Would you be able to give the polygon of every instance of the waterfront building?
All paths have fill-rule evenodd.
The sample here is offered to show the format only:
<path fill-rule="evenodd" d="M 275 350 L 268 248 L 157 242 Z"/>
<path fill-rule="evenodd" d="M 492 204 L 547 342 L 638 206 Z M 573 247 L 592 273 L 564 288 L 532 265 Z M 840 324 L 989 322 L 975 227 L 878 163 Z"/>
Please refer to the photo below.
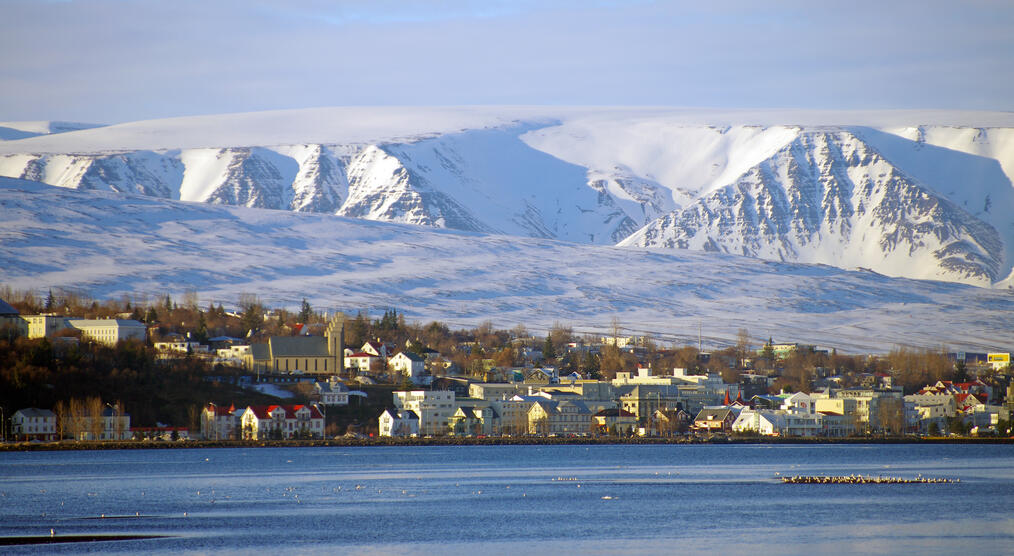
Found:
<path fill-rule="evenodd" d="M 454 391 L 447 391 L 413 390 L 415 391 L 397 391 L 393 393 L 393 403 L 397 409 L 413 411 L 419 418 L 419 434 L 426 435 L 438 435 L 447 433 L 451 416 L 454 415 L 456 408 Z"/>
<path fill-rule="evenodd" d="M 323 438 L 324 428 L 324 416 L 315 406 L 301 405 L 263 405 L 259 406 L 249 406 L 239 414 L 242 440 L 250 440 L 305 438 Z"/>
<path fill-rule="evenodd" d="M 379 418 L 379 435 L 387 437 L 413 437 L 419 435 L 419 416 L 413 411 L 405 409 L 390 409 L 384 411 Z"/>
<path fill-rule="evenodd" d="M 11 417 L 11 435 L 16 440 L 29 441 L 33 440 L 50 441 L 57 440 L 56 435 L 57 418 L 54 412 L 47 409 L 27 408 L 16 411 Z"/>

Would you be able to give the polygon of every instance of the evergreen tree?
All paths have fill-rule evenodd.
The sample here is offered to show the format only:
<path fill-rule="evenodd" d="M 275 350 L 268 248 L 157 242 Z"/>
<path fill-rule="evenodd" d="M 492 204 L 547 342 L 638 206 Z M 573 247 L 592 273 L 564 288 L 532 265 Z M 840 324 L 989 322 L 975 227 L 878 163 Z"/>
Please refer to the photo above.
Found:
<path fill-rule="evenodd" d="M 298 322 L 303 323 L 308 323 L 312 316 L 312 309 L 310 305 L 305 298 L 303 298 L 300 311 L 298 315 Z"/>
<path fill-rule="evenodd" d="M 50 288 L 47 297 L 45 301 L 44 310 L 46 312 L 51 312 L 54 308 L 56 303 L 55 298 L 51 289 Z"/>
<path fill-rule="evenodd" d="M 959 383 L 968 381 L 969 377 L 967 370 L 966 364 L 964 360 L 958 360 L 955 366 L 954 382 L 958 382 Z"/>
<path fill-rule="evenodd" d="M 762 350 L 761 357 L 770 365 L 772 365 L 774 360 L 773 342 L 770 336 L 768 342 L 764 346 Z"/>
<path fill-rule="evenodd" d="M 170 294 L 167 294 L 164 301 L 164 306 L 165 310 L 167 313 L 171 312 L 173 308 L 173 304 L 169 295 Z"/>
<path fill-rule="evenodd" d="M 368 340 L 369 324 L 363 312 L 359 311 L 354 319 L 346 323 L 346 339 L 347 345 L 356 349 Z"/>
<path fill-rule="evenodd" d="M 196 331 L 194 335 L 194 339 L 202 344 L 207 343 L 208 337 L 208 330 L 207 323 L 205 317 L 204 312 L 199 312 L 199 317 L 198 326 Z"/>
<path fill-rule="evenodd" d="M 389 309 L 384 312 L 383 316 L 375 325 L 376 328 L 382 331 L 396 331 L 399 327 L 399 318 L 396 309 Z"/>
<path fill-rule="evenodd" d="M 158 316 L 156 311 L 154 307 L 149 307 L 145 316 L 145 322 L 149 324 L 153 324 L 158 320 Z"/>
<path fill-rule="evenodd" d="M 545 360 L 554 359 L 556 356 L 555 348 L 550 335 L 547 335 L 543 348 L 543 356 Z"/>

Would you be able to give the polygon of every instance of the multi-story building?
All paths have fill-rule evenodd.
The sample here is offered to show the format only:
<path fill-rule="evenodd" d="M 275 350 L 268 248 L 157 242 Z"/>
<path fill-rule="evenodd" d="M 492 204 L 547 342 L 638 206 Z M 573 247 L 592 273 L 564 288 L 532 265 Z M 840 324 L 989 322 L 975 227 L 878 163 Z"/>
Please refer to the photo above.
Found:
<path fill-rule="evenodd" d="M 268 406 L 248 406 L 240 415 L 241 437 L 246 440 L 305 438 L 322 438 L 324 433 L 324 416 L 316 407 L 304 405 L 270 405 Z"/>
<path fill-rule="evenodd" d="M 455 395 L 453 391 L 439 391 L 415 390 L 413 391 L 397 391 L 393 393 L 393 402 L 397 409 L 413 411 L 419 418 L 419 433 L 423 435 L 437 435 L 446 434 L 449 429 L 449 420 L 456 410 Z"/>
<path fill-rule="evenodd" d="M 130 424 L 130 415 L 115 407 L 106 406 L 98 416 L 89 415 L 73 418 L 78 423 L 74 426 L 76 439 L 85 441 L 104 440 L 130 440 L 132 436 Z"/>
<path fill-rule="evenodd" d="M 528 414 L 529 426 L 527 431 L 531 434 L 554 435 L 569 434 L 590 434 L 593 430 L 592 412 L 581 401 L 555 401 L 547 399 L 541 399 L 532 405 Z"/>
<path fill-rule="evenodd" d="M 239 438 L 239 419 L 234 405 L 223 406 L 210 403 L 202 410 L 201 421 L 201 431 L 202 437 L 206 440 L 226 440 Z"/>
<path fill-rule="evenodd" d="M 17 440 L 33 440 L 52 441 L 57 440 L 56 429 L 57 419 L 55 413 L 47 409 L 27 408 L 16 411 L 11 417 L 11 433 L 13 438 Z"/>

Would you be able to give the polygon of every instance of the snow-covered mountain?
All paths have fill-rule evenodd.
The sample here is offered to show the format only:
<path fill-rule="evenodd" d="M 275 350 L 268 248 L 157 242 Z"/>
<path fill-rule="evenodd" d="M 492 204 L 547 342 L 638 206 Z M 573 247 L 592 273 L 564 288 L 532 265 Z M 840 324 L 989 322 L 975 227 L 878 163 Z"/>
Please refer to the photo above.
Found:
<path fill-rule="evenodd" d="M 476 232 L 627 246 L 715 250 L 776 260 L 825 263 L 847 268 L 866 268 L 889 275 L 955 281 L 984 286 L 1010 286 L 1014 262 L 1014 114 L 961 112 L 724 112 L 663 109 L 473 108 L 335 108 L 152 120 L 0 142 L 0 174 L 70 188 L 137 193 L 169 199 L 330 214 Z"/>
<path fill-rule="evenodd" d="M 851 131 L 803 131 L 773 155 L 745 172 L 735 182 L 701 197 L 685 207 L 660 218 L 623 241 L 622 245 L 677 248 L 727 252 L 769 259 L 829 264 L 848 267 L 870 267 L 894 275 L 958 281 L 988 285 L 999 279 L 1005 261 L 1004 244 L 995 228 L 901 171 Z"/>
<path fill-rule="evenodd" d="M 850 272 L 827 266 L 775 262 L 719 253 L 632 249 L 437 229 L 333 216 L 172 201 L 140 195 L 58 188 L 30 181 L 0 178 L 0 283 L 18 289 L 66 288 L 99 297 L 129 296 L 140 302 L 196 290 L 203 306 L 212 301 L 234 306 L 243 293 L 257 294 L 269 305 L 296 308 L 304 296 L 318 309 L 379 311 L 394 307 L 416 321 L 440 320 L 457 327 L 489 322 L 506 329 L 522 323 L 539 334 L 558 321 L 581 333 L 607 333 L 614 318 L 629 334 L 651 334 L 664 341 L 696 343 L 700 325 L 708 348 L 735 343 L 738 329 L 747 328 L 757 344 L 769 338 L 815 343 L 845 351 L 885 351 L 899 345 L 979 351 L 1006 349 L 1014 342 L 1014 298 L 1007 292 L 951 283 L 893 278 L 870 272 Z"/>

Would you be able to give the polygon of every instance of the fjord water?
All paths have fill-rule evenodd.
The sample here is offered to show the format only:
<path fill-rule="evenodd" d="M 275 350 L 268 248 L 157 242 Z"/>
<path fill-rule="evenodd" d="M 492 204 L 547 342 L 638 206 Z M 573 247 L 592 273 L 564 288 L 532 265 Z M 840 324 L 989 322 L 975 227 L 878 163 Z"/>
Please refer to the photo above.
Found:
<path fill-rule="evenodd" d="M 3 547 L 4 553 L 246 553 L 276 551 L 321 554 L 465 554 L 490 553 L 625 554 L 705 553 L 782 554 L 837 553 L 952 554 L 972 546 L 981 554 L 1009 553 L 1014 541 L 1014 445 L 752 445 L 594 446 L 511 446 L 194 449 L 0 453 L 0 536 L 99 534 L 163 535 L 167 538 Z M 778 474 L 861 474 L 913 477 L 918 475 L 961 479 L 955 484 L 872 485 L 787 485 L 778 480 Z"/>

